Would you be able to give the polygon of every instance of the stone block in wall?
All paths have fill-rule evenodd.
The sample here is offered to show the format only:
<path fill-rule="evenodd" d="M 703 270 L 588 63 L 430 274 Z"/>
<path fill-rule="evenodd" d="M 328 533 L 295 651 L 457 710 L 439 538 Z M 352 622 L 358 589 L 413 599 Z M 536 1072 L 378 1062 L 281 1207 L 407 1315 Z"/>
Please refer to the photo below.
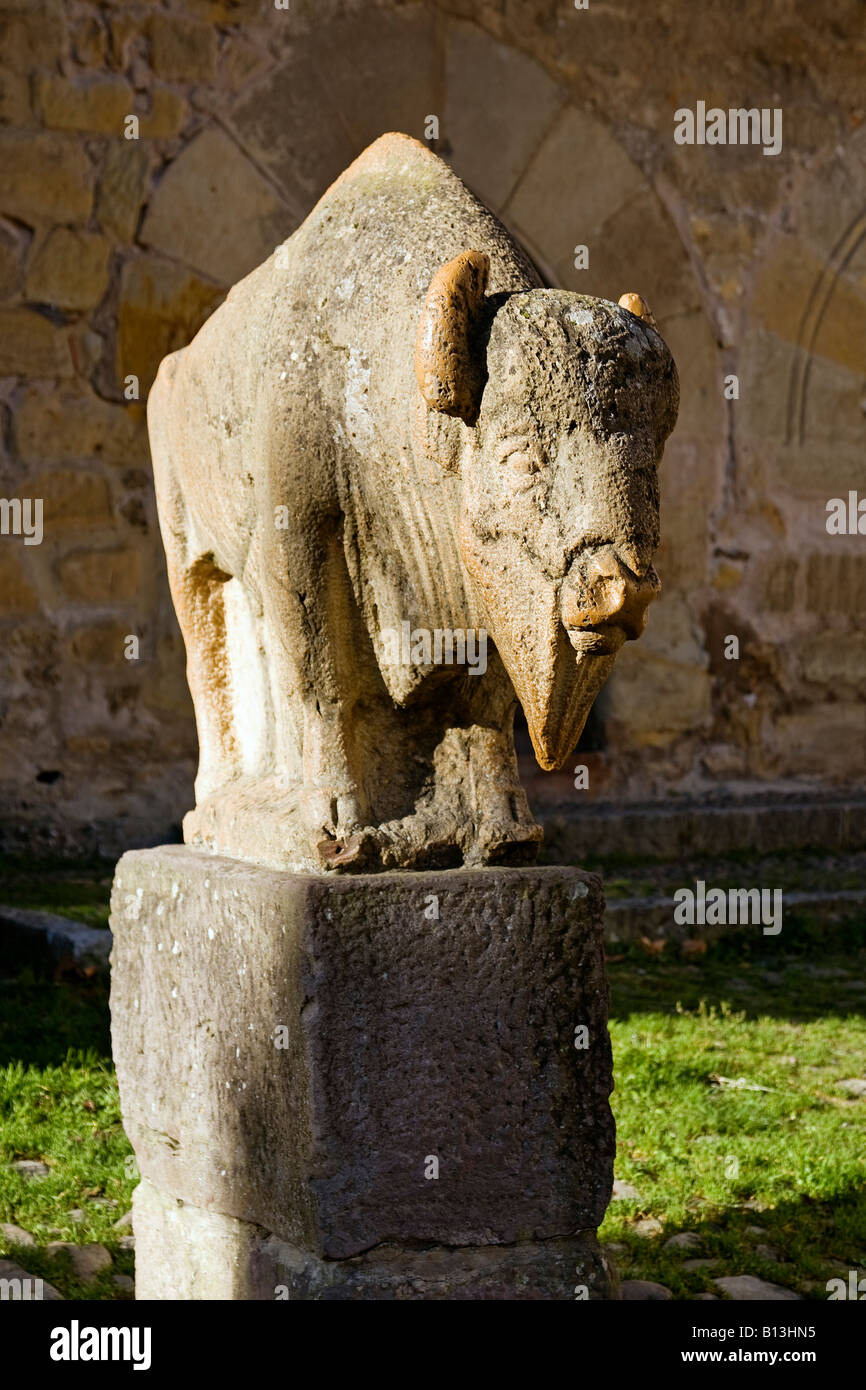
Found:
<path fill-rule="evenodd" d="M 46 536 L 90 526 L 103 526 L 112 520 L 111 498 L 107 481 L 102 475 L 83 469 L 65 469 L 41 473 L 27 483 L 27 494 L 43 499 L 43 527 Z"/>
<path fill-rule="evenodd" d="M 18 229 L 7 223 L 0 223 L 0 299 L 16 297 L 19 292 L 24 272 L 25 240 Z"/>
<path fill-rule="evenodd" d="M 435 32 L 436 20 L 429 7 L 407 6 L 388 13 L 368 7 L 330 27 L 326 43 L 313 29 L 306 41 L 317 78 L 332 104 L 339 104 L 339 118 L 349 134 L 356 154 L 386 131 L 400 131 L 423 141 L 427 115 L 439 117 L 441 142 L 449 139 L 440 100 L 441 90 L 436 81 L 437 48 Z M 370 91 L 379 88 L 376 104 L 370 102 Z M 388 73 L 388 82 L 382 82 L 382 73 Z"/>
<path fill-rule="evenodd" d="M 341 115 L 316 70 L 322 43 L 309 35 L 293 46 L 290 58 L 245 88 L 227 114 L 228 125 L 259 167 L 266 172 L 291 203 L 296 222 L 300 222 L 320 196 L 361 151 L 363 146 L 348 133 Z"/>
<path fill-rule="evenodd" d="M 152 195 L 141 231 L 142 242 L 200 271 L 224 286 L 231 285 L 261 263 L 293 229 L 293 220 L 272 187 L 228 136 L 218 128 L 208 128 L 192 140 L 169 166 Z"/>
<path fill-rule="evenodd" d="M 100 302 L 108 285 L 110 247 L 106 239 L 97 233 L 65 227 L 58 227 L 53 229 L 35 251 L 28 264 L 25 285 L 25 295 L 31 301 L 53 305 L 66 310 L 86 310 L 94 307 Z"/>
<path fill-rule="evenodd" d="M 93 199 L 93 173 L 87 153 L 78 140 L 51 133 L 1 132 L 0 137 L 0 167 L 4 171 L 0 187 L 0 212 L 32 225 L 41 221 L 84 223 L 89 217 Z"/>
<path fill-rule="evenodd" d="M 7 544 L 0 550 L 0 618 L 38 611 L 40 605 L 37 593 L 31 582 L 27 570 L 27 561 L 18 546 L 14 549 Z"/>
<path fill-rule="evenodd" d="M 94 395 L 69 389 L 56 390 L 29 384 L 20 389 L 13 404 L 13 438 L 18 455 L 23 461 L 51 463 L 97 458 L 110 464 L 126 467 L 149 460 L 143 402 L 121 405 L 111 404 Z"/>
<path fill-rule="evenodd" d="M 153 72 L 159 77 L 171 82 L 190 83 L 207 83 L 215 78 L 218 46 L 218 32 L 213 24 L 176 15 L 156 14 L 151 16 L 147 28 L 150 41 L 150 53 Z"/>
<path fill-rule="evenodd" d="M 11 307 L 0 310 L 0 376 L 24 376 L 43 378 L 69 377 L 73 375 L 73 364 L 67 330 L 53 322 L 50 318 L 34 309 L 21 307 Z"/>
<path fill-rule="evenodd" d="M 150 103 L 148 112 L 140 115 L 139 134 L 142 139 L 173 139 L 180 134 L 189 116 L 189 105 L 180 93 L 168 87 L 154 85 L 150 91 Z"/>
<path fill-rule="evenodd" d="M 34 88 L 36 105 L 46 127 L 57 130 L 100 133 L 109 135 L 122 133 L 124 118 L 134 110 L 134 91 L 126 80 L 115 76 L 90 77 L 74 81 L 53 73 L 41 73 L 36 75 Z"/>
<path fill-rule="evenodd" d="M 458 22 L 448 25 L 445 86 L 446 96 L 441 133 L 451 152 L 449 159 L 459 176 L 492 209 L 500 208 L 507 200 L 564 100 L 565 94 L 540 65 L 516 49 L 494 43 L 474 25 Z M 522 113 L 519 122 L 514 120 L 515 111 Z"/>
<path fill-rule="evenodd" d="M 68 598 L 101 606 L 132 599 L 139 593 L 141 578 L 141 559 L 137 552 L 119 548 L 109 548 L 89 551 L 76 551 L 62 558 L 58 566 L 58 574 L 62 591 Z"/>
<path fill-rule="evenodd" d="M 152 383 L 162 358 L 169 353 L 185 346 L 224 296 L 222 289 L 162 257 L 146 255 L 127 259 L 121 271 L 118 309 L 115 371 L 119 383 L 130 373 L 138 376 L 142 397 Z"/>
<path fill-rule="evenodd" d="M 150 160 L 147 146 L 138 141 L 121 139 L 108 144 L 97 185 L 95 210 L 97 219 L 104 231 L 121 243 L 133 240 L 147 191 Z"/>

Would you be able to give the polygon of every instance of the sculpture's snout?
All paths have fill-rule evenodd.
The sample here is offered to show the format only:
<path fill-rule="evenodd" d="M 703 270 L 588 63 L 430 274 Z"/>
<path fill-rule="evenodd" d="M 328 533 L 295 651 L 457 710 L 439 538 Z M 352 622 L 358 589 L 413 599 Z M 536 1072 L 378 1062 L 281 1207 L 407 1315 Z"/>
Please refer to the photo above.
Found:
<path fill-rule="evenodd" d="M 636 575 L 610 546 L 584 557 L 574 566 L 563 587 L 561 605 L 561 617 L 573 646 L 578 650 L 600 654 L 614 654 L 624 641 L 637 639 L 645 628 L 647 607 L 660 591 L 661 585 L 654 569 L 650 564 L 643 576 Z"/>

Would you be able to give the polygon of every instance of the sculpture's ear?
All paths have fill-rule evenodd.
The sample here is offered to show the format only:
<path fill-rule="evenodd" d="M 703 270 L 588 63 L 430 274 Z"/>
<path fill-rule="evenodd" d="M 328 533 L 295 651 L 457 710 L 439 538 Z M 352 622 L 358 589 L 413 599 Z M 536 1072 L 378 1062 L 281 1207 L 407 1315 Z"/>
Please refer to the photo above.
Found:
<path fill-rule="evenodd" d="M 476 422 L 486 375 L 483 354 L 478 353 L 477 340 L 489 270 L 489 258 L 480 251 L 466 251 L 447 263 L 437 272 L 428 290 L 417 333 L 414 359 L 415 373 L 421 395 L 431 410 L 459 418 L 470 425 Z"/>

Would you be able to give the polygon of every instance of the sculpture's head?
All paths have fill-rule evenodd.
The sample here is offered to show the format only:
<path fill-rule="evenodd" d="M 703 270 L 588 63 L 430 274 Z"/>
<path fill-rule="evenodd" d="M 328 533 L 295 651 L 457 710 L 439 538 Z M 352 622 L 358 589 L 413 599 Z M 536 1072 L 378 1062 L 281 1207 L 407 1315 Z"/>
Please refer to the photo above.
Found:
<path fill-rule="evenodd" d="M 644 302 L 636 295 L 623 296 L 620 304 L 547 288 L 486 298 L 487 257 L 468 251 L 442 268 L 430 287 L 418 332 L 415 363 L 417 381 L 430 416 L 458 416 L 464 423 L 458 456 L 449 460 L 463 474 L 459 542 L 462 560 L 486 614 L 488 627 L 524 709 L 537 758 L 547 770 L 561 766 L 576 744 L 592 704 L 609 673 L 619 646 L 643 632 L 647 606 L 661 588 L 651 561 L 659 540 L 658 466 L 665 441 L 676 421 L 679 391 L 676 368 Z"/>

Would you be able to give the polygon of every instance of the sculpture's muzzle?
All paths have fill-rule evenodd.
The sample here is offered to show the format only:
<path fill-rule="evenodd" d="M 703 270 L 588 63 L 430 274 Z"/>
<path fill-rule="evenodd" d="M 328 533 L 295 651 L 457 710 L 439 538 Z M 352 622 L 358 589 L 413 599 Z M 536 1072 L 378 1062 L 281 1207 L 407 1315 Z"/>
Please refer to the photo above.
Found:
<path fill-rule="evenodd" d="M 660 592 L 660 581 L 651 564 L 643 576 L 638 576 L 625 564 L 612 547 L 605 547 L 587 557 L 582 557 L 572 568 L 563 585 L 561 600 L 561 618 L 573 647 L 579 652 L 598 655 L 614 655 L 624 641 L 637 639 L 644 630 L 648 605 Z"/>

